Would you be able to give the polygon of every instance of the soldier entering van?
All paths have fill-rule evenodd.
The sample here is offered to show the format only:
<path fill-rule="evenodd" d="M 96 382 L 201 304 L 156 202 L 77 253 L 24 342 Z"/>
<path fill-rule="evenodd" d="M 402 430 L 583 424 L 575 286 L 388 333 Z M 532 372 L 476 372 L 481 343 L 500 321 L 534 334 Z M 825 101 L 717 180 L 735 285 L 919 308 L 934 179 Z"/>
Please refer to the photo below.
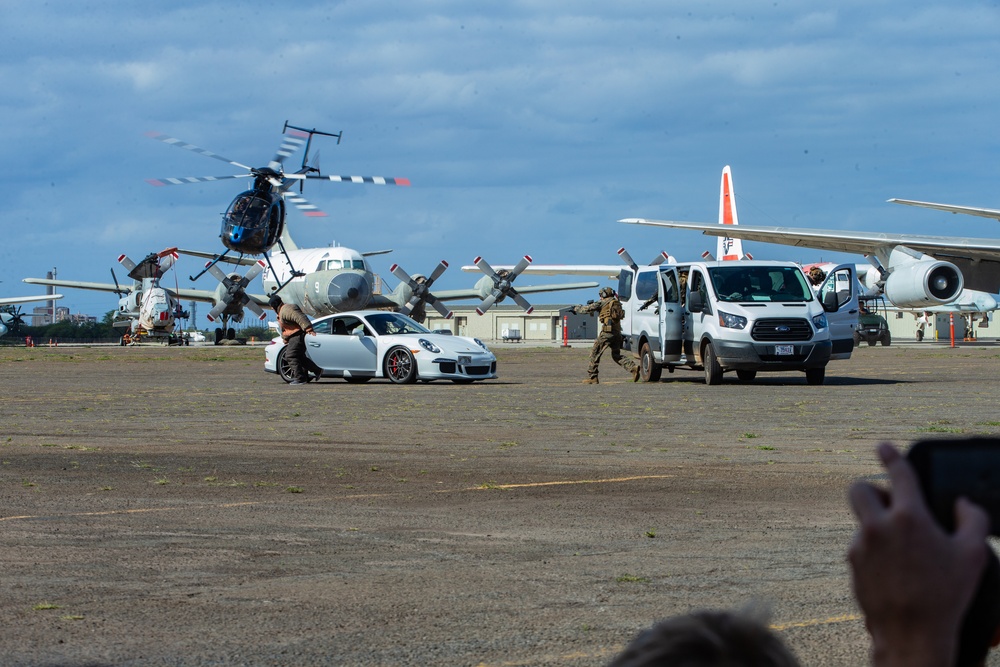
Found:
<path fill-rule="evenodd" d="M 613 361 L 632 374 L 633 382 L 638 381 L 640 373 L 640 368 L 632 359 L 621 355 L 622 334 L 621 321 L 624 316 L 624 311 L 617 296 L 611 287 L 604 287 L 599 291 L 600 301 L 586 305 L 573 307 L 573 312 L 577 314 L 585 314 L 599 311 L 599 319 L 601 326 L 590 355 L 588 371 L 588 377 L 583 383 L 590 384 L 598 384 L 598 369 L 600 360 L 605 350 L 610 348 Z"/>

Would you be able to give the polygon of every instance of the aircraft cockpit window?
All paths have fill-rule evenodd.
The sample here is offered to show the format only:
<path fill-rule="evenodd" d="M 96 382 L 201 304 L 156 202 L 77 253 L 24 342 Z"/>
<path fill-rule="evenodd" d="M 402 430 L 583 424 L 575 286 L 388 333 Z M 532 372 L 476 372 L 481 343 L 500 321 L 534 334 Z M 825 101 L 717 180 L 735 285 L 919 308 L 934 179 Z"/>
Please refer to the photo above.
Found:
<path fill-rule="evenodd" d="M 351 260 L 351 264 L 353 269 L 358 270 L 364 270 L 365 268 L 364 261 L 356 259 L 355 260 Z"/>

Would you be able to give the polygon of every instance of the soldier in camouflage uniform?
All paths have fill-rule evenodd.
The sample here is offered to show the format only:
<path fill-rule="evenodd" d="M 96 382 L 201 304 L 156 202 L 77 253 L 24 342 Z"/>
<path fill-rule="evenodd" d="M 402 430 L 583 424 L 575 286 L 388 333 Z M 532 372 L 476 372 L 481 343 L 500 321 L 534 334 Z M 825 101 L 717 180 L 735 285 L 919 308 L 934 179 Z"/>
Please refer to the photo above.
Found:
<path fill-rule="evenodd" d="M 598 384 L 598 368 L 601 357 L 604 351 L 610 347 L 612 359 L 632 375 L 633 381 L 638 381 L 640 373 L 640 368 L 632 359 L 621 355 L 622 332 L 620 323 L 624 315 L 624 311 L 613 289 L 609 287 L 605 287 L 600 290 L 600 301 L 584 306 L 574 306 L 573 312 L 579 314 L 585 314 L 599 311 L 599 318 L 601 325 L 601 329 L 596 339 L 590 355 L 588 377 L 583 383 L 590 384 Z"/>

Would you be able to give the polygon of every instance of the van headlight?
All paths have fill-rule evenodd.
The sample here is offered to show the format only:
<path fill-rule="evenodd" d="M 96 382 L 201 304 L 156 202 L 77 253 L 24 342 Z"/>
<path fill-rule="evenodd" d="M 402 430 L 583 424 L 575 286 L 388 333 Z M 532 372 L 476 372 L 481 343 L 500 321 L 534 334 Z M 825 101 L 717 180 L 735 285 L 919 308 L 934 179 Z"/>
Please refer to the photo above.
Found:
<path fill-rule="evenodd" d="M 825 314 L 818 314 L 820 315 L 815 315 L 812 319 L 814 325 L 817 330 L 820 330 L 828 327 L 828 321 Z"/>
<path fill-rule="evenodd" d="M 732 314 L 719 310 L 719 323 L 720 327 L 738 329 L 745 329 L 747 322 L 747 318 L 742 316 Z"/>
<path fill-rule="evenodd" d="M 429 340 L 420 338 L 418 341 L 419 345 L 429 352 L 436 354 L 441 352 L 441 349 Z"/>

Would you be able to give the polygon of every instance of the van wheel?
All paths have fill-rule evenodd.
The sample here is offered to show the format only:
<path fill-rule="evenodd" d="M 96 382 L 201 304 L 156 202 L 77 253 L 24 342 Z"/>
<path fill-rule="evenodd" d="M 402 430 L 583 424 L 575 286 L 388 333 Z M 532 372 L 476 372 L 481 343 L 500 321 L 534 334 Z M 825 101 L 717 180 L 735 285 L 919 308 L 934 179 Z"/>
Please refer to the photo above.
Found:
<path fill-rule="evenodd" d="M 806 377 L 808 385 L 819 385 L 823 384 L 825 377 L 825 366 L 820 368 L 811 368 L 806 370 Z"/>
<path fill-rule="evenodd" d="M 885 346 L 890 346 L 891 344 L 891 335 L 889 332 L 885 332 L 885 333 L 882 339 L 882 345 Z"/>
<path fill-rule="evenodd" d="M 640 376 L 644 382 L 659 382 L 661 375 L 661 366 L 656 363 L 654 359 L 648 342 L 644 342 L 640 350 Z"/>
<path fill-rule="evenodd" d="M 711 343 L 706 343 L 702 356 L 705 373 L 705 381 L 707 385 L 717 385 L 722 383 L 723 371 L 718 361 Z"/>
<path fill-rule="evenodd" d="M 745 384 L 753 381 L 757 375 L 757 371 L 753 370 L 737 370 L 736 373 L 738 378 L 740 382 Z"/>

